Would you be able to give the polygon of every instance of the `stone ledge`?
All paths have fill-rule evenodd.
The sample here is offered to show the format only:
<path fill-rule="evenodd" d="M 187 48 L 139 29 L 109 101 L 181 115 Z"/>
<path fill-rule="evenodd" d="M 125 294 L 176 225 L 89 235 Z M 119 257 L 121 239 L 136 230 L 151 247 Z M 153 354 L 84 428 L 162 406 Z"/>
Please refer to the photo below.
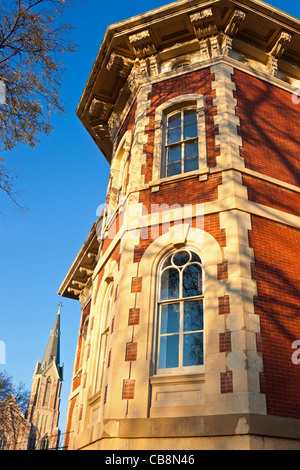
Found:
<path fill-rule="evenodd" d="M 193 417 L 163 418 L 143 418 L 119 420 L 119 428 L 118 435 L 109 437 L 124 438 L 172 438 L 220 436 L 243 435 L 251 435 L 300 440 L 300 419 L 286 418 L 253 414 L 236 414 L 232 415 L 224 415 Z M 104 424 L 109 421 L 107 419 Z"/>

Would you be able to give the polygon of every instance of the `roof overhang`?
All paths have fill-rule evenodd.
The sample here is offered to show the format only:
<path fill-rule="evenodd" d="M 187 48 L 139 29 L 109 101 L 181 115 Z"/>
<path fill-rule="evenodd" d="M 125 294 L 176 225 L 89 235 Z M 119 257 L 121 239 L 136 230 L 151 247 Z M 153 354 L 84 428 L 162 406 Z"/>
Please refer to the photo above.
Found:
<path fill-rule="evenodd" d="M 95 222 L 85 242 L 81 248 L 73 263 L 59 289 L 58 294 L 64 297 L 78 300 L 83 289 L 91 283 L 91 278 L 96 265 L 98 257 L 99 243 L 96 231 L 97 225 Z"/>
<path fill-rule="evenodd" d="M 113 140 L 110 128 L 115 116 L 121 113 L 132 92 L 128 84 L 128 78 L 135 61 L 156 55 L 161 60 L 166 60 L 181 44 L 192 50 L 199 48 L 199 40 L 213 34 L 223 34 L 230 27 L 235 27 L 232 21 L 235 10 L 245 13 L 245 18 L 235 33 L 234 39 L 236 48 L 242 51 L 250 48 L 255 49 L 261 58 L 266 57 L 277 47 L 281 59 L 297 67 L 300 63 L 300 21 L 293 17 L 263 2 L 256 0 L 190 0 L 192 1 L 181 0 L 129 19 L 108 27 L 90 74 L 77 109 L 77 115 L 104 155 L 109 163 L 112 159 Z M 280 35 L 283 31 L 291 36 L 288 46 L 281 48 Z M 210 8 L 213 14 L 213 25 L 209 18 L 201 17 L 201 13 L 206 11 Z M 192 21 L 200 11 L 199 23 Z"/>

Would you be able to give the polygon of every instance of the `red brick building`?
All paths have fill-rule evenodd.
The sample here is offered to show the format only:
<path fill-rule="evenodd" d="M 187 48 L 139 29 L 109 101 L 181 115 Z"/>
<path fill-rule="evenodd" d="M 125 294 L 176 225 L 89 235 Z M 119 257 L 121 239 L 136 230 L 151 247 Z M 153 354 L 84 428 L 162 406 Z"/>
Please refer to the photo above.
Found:
<path fill-rule="evenodd" d="M 299 243 L 300 105 L 298 95 L 300 72 L 300 21 L 262 2 L 226 0 L 207 2 L 195 0 L 190 2 L 179 1 L 108 28 L 77 110 L 77 114 L 111 165 L 105 208 L 81 249 L 59 290 L 60 295 L 80 300 L 82 313 L 66 431 L 72 438 L 65 443 L 73 449 L 300 449 L 300 384 Z"/>

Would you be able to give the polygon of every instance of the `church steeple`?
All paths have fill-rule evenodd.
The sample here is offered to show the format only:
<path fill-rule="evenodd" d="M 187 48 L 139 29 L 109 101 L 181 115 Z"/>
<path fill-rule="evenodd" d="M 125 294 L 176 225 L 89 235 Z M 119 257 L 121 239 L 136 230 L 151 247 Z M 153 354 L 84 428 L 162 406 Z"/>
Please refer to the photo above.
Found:
<path fill-rule="evenodd" d="M 60 398 L 60 394 L 63 377 L 63 368 L 60 364 L 60 317 L 62 304 L 60 302 L 57 315 L 41 362 L 38 361 L 36 367 L 33 378 L 33 383 L 26 416 L 28 422 L 32 424 L 29 441 L 29 449 L 57 449 L 60 433 L 58 427 Z"/>
<path fill-rule="evenodd" d="M 37 367 L 35 373 L 41 374 L 54 362 L 56 365 L 57 369 L 60 379 L 62 379 L 62 374 L 63 368 L 60 364 L 60 318 L 62 303 L 57 304 L 59 307 L 55 322 L 51 331 L 47 346 L 45 351 L 41 362 L 38 362 Z"/>

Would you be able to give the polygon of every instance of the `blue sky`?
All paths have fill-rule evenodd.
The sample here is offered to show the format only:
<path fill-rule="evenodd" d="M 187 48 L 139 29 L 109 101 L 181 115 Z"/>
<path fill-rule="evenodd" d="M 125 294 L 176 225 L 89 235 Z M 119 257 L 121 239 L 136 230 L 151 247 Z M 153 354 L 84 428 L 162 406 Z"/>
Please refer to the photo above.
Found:
<path fill-rule="evenodd" d="M 58 309 L 57 305 L 61 300 L 64 306 L 61 317 L 61 360 L 64 364 L 64 382 L 62 387 L 60 429 L 64 431 L 80 317 L 80 304 L 76 301 L 62 298 L 56 294 L 61 283 L 96 219 L 97 206 L 104 203 L 109 171 L 108 164 L 76 116 L 75 111 L 106 29 L 109 25 L 169 3 L 161 0 L 102 2 L 98 0 L 75 0 L 62 19 L 75 27 L 72 34 L 79 46 L 78 51 L 65 57 L 66 72 L 64 73 L 61 94 L 67 113 L 64 117 L 54 116 L 52 122 L 55 131 L 33 149 L 21 145 L 11 152 L 2 154 L 7 160 L 8 167 L 19 171 L 16 187 L 20 192 L 18 202 L 30 209 L 26 215 L 16 208 L 4 193 L 0 195 L 0 284 L 1 292 L 0 315 L 0 341 L 5 343 L 6 363 L 0 365 L 0 371 L 7 370 L 17 384 L 21 380 L 30 390 L 32 377 L 37 360 L 42 358 Z M 271 0 L 272 5 L 296 17 L 300 18 L 300 3 L 293 0 Z"/>

